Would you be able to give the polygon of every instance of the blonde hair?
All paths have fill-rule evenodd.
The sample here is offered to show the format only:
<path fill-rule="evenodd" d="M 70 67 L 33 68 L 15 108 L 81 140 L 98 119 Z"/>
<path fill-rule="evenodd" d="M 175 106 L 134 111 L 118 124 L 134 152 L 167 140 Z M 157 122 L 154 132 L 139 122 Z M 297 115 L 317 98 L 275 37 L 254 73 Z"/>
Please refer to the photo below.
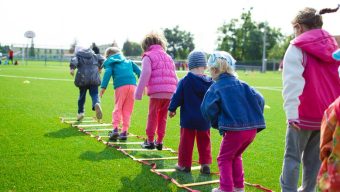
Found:
<path fill-rule="evenodd" d="M 117 47 L 108 47 L 105 51 L 104 57 L 107 58 L 110 56 L 121 52 L 119 48 Z"/>
<path fill-rule="evenodd" d="M 238 77 L 237 73 L 236 72 L 228 63 L 226 59 L 220 58 L 216 58 L 216 64 L 213 66 L 211 66 L 209 67 L 215 69 L 217 77 L 218 76 L 221 74 L 225 73 L 233 76 Z"/>
<path fill-rule="evenodd" d="M 151 32 L 150 33 L 146 35 L 142 41 L 141 46 L 144 51 L 147 51 L 151 45 L 158 45 L 162 46 L 164 50 L 166 50 L 167 42 L 167 41 L 163 33 Z"/>
<path fill-rule="evenodd" d="M 313 8 L 311 8 L 307 7 L 302 10 L 300 10 L 292 22 L 293 25 L 297 24 L 301 24 L 305 26 L 309 29 L 317 29 L 322 28 L 323 25 L 322 14 L 335 12 L 339 9 L 340 5 L 338 5 L 338 7 L 334 9 L 331 9 L 327 8 L 323 9 L 318 12 Z"/>

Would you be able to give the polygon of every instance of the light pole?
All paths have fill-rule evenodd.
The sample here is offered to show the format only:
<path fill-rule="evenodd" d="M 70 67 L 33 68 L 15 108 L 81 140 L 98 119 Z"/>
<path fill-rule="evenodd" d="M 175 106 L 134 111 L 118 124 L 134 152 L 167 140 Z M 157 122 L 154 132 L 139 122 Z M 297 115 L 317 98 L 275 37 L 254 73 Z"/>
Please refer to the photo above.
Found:
<path fill-rule="evenodd" d="M 262 31 L 263 33 L 263 47 L 262 62 L 262 72 L 265 73 L 266 71 L 266 59 L 267 61 L 266 56 L 266 27 L 265 25 Z"/>

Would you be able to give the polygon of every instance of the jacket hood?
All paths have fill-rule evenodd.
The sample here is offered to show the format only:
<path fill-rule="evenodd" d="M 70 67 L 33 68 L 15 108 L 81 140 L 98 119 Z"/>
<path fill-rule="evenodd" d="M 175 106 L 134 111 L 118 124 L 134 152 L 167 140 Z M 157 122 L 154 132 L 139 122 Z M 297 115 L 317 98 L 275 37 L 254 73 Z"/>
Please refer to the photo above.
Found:
<path fill-rule="evenodd" d="M 94 54 L 94 52 L 90 49 L 83 49 L 79 50 L 76 54 L 76 56 L 78 56 L 86 58 L 91 58 Z"/>
<path fill-rule="evenodd" d="M 292 44 L 302 49 L 306 53 L 327 63 L 335 62 L 336 61 L 332 58 L 332 54 L 338 47 L 337 43 L 334 37 L 332 36 L 326 31 L 322 29 L 315 29 L 304 32 L 300 35 L 291 41 L 291 45 Z"/>
<path fill-rule="evenodd" d="M 121 53 L 117 53 L 117 54 L 112 55 L 108 58 L 108 62 L 111 64 L 116 63 L 120 63 L 125 61 L 126 59 Z"/>
<path fill-rule="evenodd" d="M 212 82 L 213 81 L 211 77 L 200 75 L 196 75 L 190 72 L 189 72 L 187 76 L 188 79 L 190 79 L 190 83 L 192 83 L 192 85 L 190 85 L 195 93 L 200 93 L 204 95 L 207 89 L 211 86 Z"/>

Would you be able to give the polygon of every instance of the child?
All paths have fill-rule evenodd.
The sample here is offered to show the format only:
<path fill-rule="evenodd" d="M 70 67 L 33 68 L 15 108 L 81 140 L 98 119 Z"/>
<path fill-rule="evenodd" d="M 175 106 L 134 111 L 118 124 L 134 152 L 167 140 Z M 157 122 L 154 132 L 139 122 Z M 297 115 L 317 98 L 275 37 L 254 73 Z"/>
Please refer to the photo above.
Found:
<path fill-rule="evenodd" d="M 75 56 L 71 59 L 70 64 L 70 74 L 74 77 L 74 71 L 76 68 L 78 69 L 76 75 L 74 83 L 79 89 L 78 107 L 78 111 L 77 120 L 80 121 L 84 118 L 84 107 L 86 95 L 88 89 L 92 99 L 92 110 L 96 110 L 96 116 L 98 120 L 102 119 L 102 112 L 98 95 L 98 87 L 101 83 L 100 79 L 100 75 L 99 73 L 102 67 L 102 64 L 104 60 L 100 55 L 95 55 L 91 49 L 85 49 L 80 46 L 75 46 Z"/>
<path fill-rule="evenodd" d="M 101 86 L 100 98 L 104 93 L 112 75 L 113 80 L 113 84 L 115 91 L 115 103 L 114 110 L 112 113 L 112 117 L 113 131 L 109 135 L 110 140 L 126 140 L 127 138 L 127 134 L 130 124 L 131 115 L 133 110 L 134 102 L 134 95 L 136 87 L 136 78 L 134 73 L 139 77 L 141 72 L 139 68 L 136 64 L 131 61 L 126 59 L 117 47 L 108 47 L 105 52 L 106 61 L 104 63 L 105 72 Z M 121 118 L 123 122 L 122 125 L 122 131 L 119 136 L 118 127 L 120 126 Z"/>
<path fill-rule="evenodd" d="M 219 155 L 217 159 L 220 173 L 220 187 L 211 190 L 215 192 L 224 191 L 244 191 L 244 175 L 242 163 L 242 154 L 255 137 L 257 132 L 265 128 L 265 123 L 263 115 L 264 105 L 264 100 L 261 94 L 245 83 L 237 79 L 236 74 L 234 70 L 235 62 L 234 58 L 228 53 L 223 51 L 216 51 L 208 58 L 208 64 L 212 78 L 216 81 L 208 90 L 204 97 L 201 107 L 202 116 L 210 121 L 213 128 L 218 129 L 223 138 L 221 143 Z"/>
<path fill-rule="evenodd" d="M 165 52 L 166 46 L 166 40 L 163 35 L 155 33 L 147 34 L 142 42 L 142 48 L 144 52 L 142 60 L 142 72 L 139 84 L 138 84 L 135 96 L 136 100 L 141 100 L 144 88 L 147 87 L 147 93 L 150 98 L 149 107 L 149 111 L 146 131 L 147 139 L 141 146 L 146 149 L 155 149 L 162 150 L 165 133 L 167 117 L 167 110 L 172 96 L 176 89 L 178 80 L 175 71 L 175 66 L 174 62 L 169 55 Z M 157 140 L 154 144 L 154 136 L 157 131 Z"/>
<path fill-rule="evenodd" d="M 321 162 L 319 158 L 320 148 L 320 127 L 323 114 L 327 108 L 340 94 L 340 85 L 338 77 L 337 70 L 339 63 L 332 58 L 332 53 L 336 50 L 338 46 L 334 38 L 326 31 L 322 29 L 322 14 L 336 11 L 338 9 L 323 9 L 318 12 L 312 8 L 305 8 L 299 12 L 292 22 L 294 32 L 296 37 L 292 40 L 284 56 L 282 77 L 283 79 L 283 89 L 282 93 L 284 101 L 284 109 L 286 114 L 287 124 L 285 152 L 280 180 L 282 191 L 315 191 L 317 176 Z M 298 190 L 298 184 L 300 172 L 300 164 L 302 160 L 302 186 Z"/>
<path fill-rule="evenodd" d="M 320 154 L 320 158 L 322 162 L 317 181 L 320 191 L 340 191 L 340 95 L 330 106 L 325 112 L 321 126 Z"/>
<path fill-rule="evenodd" d="M 181 109 L 180 118 L 181 132 L 178 156 L 178 164 L 175 168 L 179 171 L 190 172 L 191 170 L 193 149 L 196 137 L 197 146 L 199 154 L 199 162 L 201 165 L 200 173 L 206 174 L 210 174 L 210 165 L 212 161 L 210 137 L 210 123 L 202 117 L 202 114 L 200 110 L 200 106 L 204 96 L 209 87 L 213 83 L 212 79 L 204 75 L 204 72 L 207 66 L 205 52 L 194 51 L 189 54 L 188 59 L 189 72 L 179 83 L 176 91 L 171 100 L 169 108 L 169 117 L 171 118 L 176 115 L 176 110 L 180 105 Z"/>

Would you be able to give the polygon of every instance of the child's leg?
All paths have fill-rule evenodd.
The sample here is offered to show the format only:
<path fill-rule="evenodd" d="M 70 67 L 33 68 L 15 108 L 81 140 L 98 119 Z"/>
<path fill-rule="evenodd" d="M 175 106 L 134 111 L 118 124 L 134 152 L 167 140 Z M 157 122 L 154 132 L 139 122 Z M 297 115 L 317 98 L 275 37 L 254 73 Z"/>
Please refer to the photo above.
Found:
<path fill-rule="evenodd" d="M 90 86 L 89 88 L 89 92 L 92 99 L 92 109 L 94 112 L 95 108 L 94 107 L 96 103 L 100 103 L 99 97 L 98 94 L 98 86 Z"/>
<path fill-rule="evenodd" d="M 238 160 L 238 167 L 234 168 L 233 164 L 234 164 L 235 158 L 237 154 L 242 154 L 246 147 L 244 146 L 248 146 L 254 138 L 256 134 L 256 129 L 249 131 L 254 134 L 249 134 L 248 131 L 227 131 L 221 143 L 220 151 L 219 155 L 217 159 L 220 173 L 220 189 L 224 191 L 233 191 L 234 185 L 234 175 L 239 177 L 235 178 L 239 184 L 240 181 L 242 176 L 242 186 L 234 186 L 240 188 L 244 188 L 243 179 L 243 174 L 242 161 L 241 164 Z"/>
<path fill-rule="evenodd" d="M 116 89 L 115 90 L 115 102 L 114 109 L 112 113 L 112 117 L 113 123 L 112 121 L 113 127 L 114 128 L 118 128 L 120 124 L 122 116 L 123 107 L 125 100 L 125 94 L 126 86 L 123 86 Z"/>
<path fill-rule="evenodd" d="M 242 160 L 242 154 L 251 143 L 255 137 L 256 135 L 257 130 L 255 128 L 254 130 L 240 131 L 242 135 L 240 136 L 244 141 L 243 145 L 241 145 L 236 154 L 233 162 L 233 168 L 232 166 L 233 172 L 233 177 L 234 187 L 237 188 L 244 188 L 244 174 Z"/>
<path fill-rule="evenodd" d="M 158 120 L 157 135 L 157 143 L 162 143 L 165 136 L 166 127 L 167 117 L 168 108 L 170 103 L 170 99 L 161 99 L 161 100 L 158 107 L 159 107 L 158 113 L 158 117 L 157 122 Z"/>
<path fill-rule="evenodd" d="M 210 130 L 206 130 L 208 131 L 196 131 L 197 139 L 197 145 L 199 156 L 199 164 L 203 165 L 206 164 L 211 164 L 212 162 L 211 145 L 210 134 Z"/>
<path fill-rule="evenodd" d="M 158 120 L 157 122 L 158 116 L 158 107 L 159 99 L 154 98 L 150 98 L 149 105 L 148 121 L 147 123 L 146 134 L 148 137 L 148 141 L 150 142 L 154 142 L 154 137 L 156 129 L 158 125 Z"/>
<path fill-rule="evenodd" d="M 134 95 L 136 88 L 136 86 L 132 85 L 128 85 L 125 92 L 125 101 L 123 105 L 122 112 L 123 122 L 122 129 L 123 127 L 123 132 L 128 131 L 130 125 L 130 121 L 134 105 Z"/>
<path fill-rule="evenodd" d="M 195 138 L 196 130 L 185 128 L 181 128 L 180 133 L 180 141 L 178 151 L 178 165 L 182 167 L 191 167 L 192 163 L 192 156 Z"/>
<path fill-rule="evenodd" d="M 84 113 L 84 105 L 86 100 L 86 96 L 87 88 L 83 87 L 79 87 L 79 91 L 78 106 L 78 114 L 80 113 Z"/>

